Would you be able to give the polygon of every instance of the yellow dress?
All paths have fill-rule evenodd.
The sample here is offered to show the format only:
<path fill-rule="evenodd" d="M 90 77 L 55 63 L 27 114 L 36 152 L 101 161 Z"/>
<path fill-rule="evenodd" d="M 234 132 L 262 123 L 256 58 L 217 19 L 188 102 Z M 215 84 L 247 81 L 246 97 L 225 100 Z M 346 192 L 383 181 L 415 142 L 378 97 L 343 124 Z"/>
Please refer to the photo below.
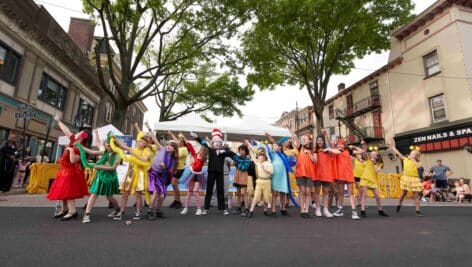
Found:
<path fill-rule="evenodd" d="M 408 158 L 404 158 L 403 161 L 404 166 L 402 167 L 404 168 L 403 175 L 400 180 L 400 188 L 403 190 L 414 192 L 421 192 L 423 188 L 420 180 L 417 168 L 417 166 L 414 161 Z"/>
<path fill-rule="evenodd" d="M 296 194 L 298 194 L 299 190 L 298 186 L 296 182 L 295 172 L 296 170 L 296 166 L 293 166 L 292 169 L 293 172 L 289 172 L 289 176 L 290 186 L 292 193 L 295 197 Z M 284 153 L 289 157 L 293 157 L 296 159 L 298 154 L 298 150 L 295 148 L 291 149 L 284 149 Z"/>
<path fill-rule="evenodd" d="M 369 159 L 364 162 L 364 164 L 365 168 L 361 176 L 361 180 L 359 185 L 362 187 L 366 187 L 370 189 L 374 189 L 378 188 L 378 180 L 377 173 L 375 169 L 375 164 Z"/>
<path fill-rule="evenodd" d="M 362 176 L 365 168 L 365 163 L 356 158 L 354 161 L 354 177 L 359 178 Z"/>

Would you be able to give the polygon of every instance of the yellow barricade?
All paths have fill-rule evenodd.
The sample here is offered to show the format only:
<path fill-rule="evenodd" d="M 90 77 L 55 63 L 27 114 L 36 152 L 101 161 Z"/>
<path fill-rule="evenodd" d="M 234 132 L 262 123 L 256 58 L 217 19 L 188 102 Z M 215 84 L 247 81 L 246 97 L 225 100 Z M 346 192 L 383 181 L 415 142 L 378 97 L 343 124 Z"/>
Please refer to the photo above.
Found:
<path fill-rule="evenodd" d="M 29 184 L 27 188 L 27 193 L 36 193 L 43 194 L 47 193 L 48 188 L 49 184 L 49 180 L 54 179 L 58 170 L 59 166 L 58 164 L 42 163 L 35 163 L 30 166 L 30 173 Z"/>
<path fill-rule="evenodd" d="M 383 198 L 399 198 L 401 194 L 400 183 L 401 174 L 391 173 L 378 173 L 378 183 L 379 187 L 378 188 L 380 197 Z M 372 190 L 368 190 L 367 196 L 370 197 L 374 197 L 373 192 Z M 355 190 L 356 196 L 357 194 L 357 190 Z"/>

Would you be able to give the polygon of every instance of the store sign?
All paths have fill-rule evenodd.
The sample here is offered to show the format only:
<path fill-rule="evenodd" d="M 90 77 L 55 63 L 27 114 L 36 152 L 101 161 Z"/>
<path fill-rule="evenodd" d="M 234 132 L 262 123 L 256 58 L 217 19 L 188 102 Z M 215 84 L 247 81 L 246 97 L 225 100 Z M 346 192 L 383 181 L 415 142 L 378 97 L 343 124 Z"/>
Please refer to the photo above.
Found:
<path fill-rule="evenodd" d="M 36 118 L 36 113 L 31 106 L 24 104 L 22 104 L 18 106 L 18 110 L 19 108 L 20 112 L 15 113 L 15 119 L 25 119 L 27 120 L 32 118 Z"/>
<path fill-rule="evenodd" d="M 472 127 L 465 127 L 460 129 L 449 131 L 443 131 L 425 135 L 418 136 L 413 138 L 413 144 L 423 143 L 424 142 L 442 140 L 452 138 L 460 137 L 464 137 L 472 135 Z"/>

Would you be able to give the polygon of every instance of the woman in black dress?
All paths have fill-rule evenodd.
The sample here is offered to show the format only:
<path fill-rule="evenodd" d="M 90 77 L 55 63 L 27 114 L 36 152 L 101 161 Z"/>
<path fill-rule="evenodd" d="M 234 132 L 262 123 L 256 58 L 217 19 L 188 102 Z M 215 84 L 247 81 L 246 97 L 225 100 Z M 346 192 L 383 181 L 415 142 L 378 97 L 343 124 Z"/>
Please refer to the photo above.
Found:
<path fill-rule="evenodd" d="M 10 139 L 0 145 L 0 191 L 5 192 L 3 193 L 10 191 L 12 184 L 14 176 L 14 172 L 18 154 L 18 152 L 16 149 L 16 142 Z"/>

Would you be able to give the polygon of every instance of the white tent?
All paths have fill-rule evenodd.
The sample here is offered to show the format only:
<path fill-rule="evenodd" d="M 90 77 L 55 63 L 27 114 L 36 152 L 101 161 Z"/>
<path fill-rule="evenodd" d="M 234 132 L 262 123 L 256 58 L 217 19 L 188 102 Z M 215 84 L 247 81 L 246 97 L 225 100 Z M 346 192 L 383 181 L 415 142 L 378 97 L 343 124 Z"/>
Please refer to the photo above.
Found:
<path fill-rule="evenodd" d="M 216 127 L 215 125 L 211 124 L 201 118 L 195 113 L 190 113 L 174 121 L 169 121 L 156 123 L 154 126 L 154 130 L 160 132 L 172 131 L 176 133 L 180 132 L 185 133 L 191 132 L 202 133 L 211 133 L 212 129 Z"/>
<path fill-rule="evenodd" d="M 289 137 L 292 135 L 288 129 L 271 125 L 263 120 L 257 117 L 251 116 L 252 117 L 247 117 L 238 125 L 234 127 L 222 127 L 225 132 L 232 136 L 237 136 L 246 137 L 250 136 L 253 137 L 264 136 L 266 131 L 268 133 L 274 137 Z"/>

